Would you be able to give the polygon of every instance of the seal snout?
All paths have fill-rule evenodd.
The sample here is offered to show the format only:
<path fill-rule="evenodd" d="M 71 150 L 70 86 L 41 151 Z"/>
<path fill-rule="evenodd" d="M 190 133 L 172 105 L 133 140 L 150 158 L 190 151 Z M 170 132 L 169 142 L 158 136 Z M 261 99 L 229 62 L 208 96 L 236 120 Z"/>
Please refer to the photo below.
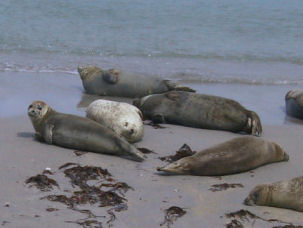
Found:
<path fill-rule="evenodd" d="M 249 197 L 245 198 L 245 200 L 243 202 L 244 204 L 248 206 L 252 206 L 253 205 Z"/>

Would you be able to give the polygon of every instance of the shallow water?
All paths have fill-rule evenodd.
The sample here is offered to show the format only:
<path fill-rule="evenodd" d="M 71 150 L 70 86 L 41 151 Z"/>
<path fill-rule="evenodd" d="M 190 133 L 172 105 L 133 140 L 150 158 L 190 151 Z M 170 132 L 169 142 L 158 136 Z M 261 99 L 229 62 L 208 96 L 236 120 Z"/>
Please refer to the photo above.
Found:
<path fill-rule="evenodd" d="M 0 117 L 26 116 L 28 105 L 35 100 L 43 100 L 58 111 L 85 116 L 85 109 L 93 100 L 102 98 L 131 103 L 133 99 L 123 98 L 103 97 L 85 94 L 81 81 L 79 76 L 63 73 L 42 73 L 18 72 L 0 72 L 0 77 L 1 81 L 0 88 Z M 284 98 L 287 91 L 293 88 L 298 88 L 301 86 L 287 85 L 255 85 L 233 84 L 218 84 L 210 83 L 206 84 L 194 83 L 186 83 L 185 85 L 189 86 L 201 93 L 215 95 L 233 99 L 241 103 L 245 108 L 257 112 L 261 119 L 263 125 L 303 124 L 303 121 L 292 118 L 286 116 L 285 109 L 285 103 Z"/>

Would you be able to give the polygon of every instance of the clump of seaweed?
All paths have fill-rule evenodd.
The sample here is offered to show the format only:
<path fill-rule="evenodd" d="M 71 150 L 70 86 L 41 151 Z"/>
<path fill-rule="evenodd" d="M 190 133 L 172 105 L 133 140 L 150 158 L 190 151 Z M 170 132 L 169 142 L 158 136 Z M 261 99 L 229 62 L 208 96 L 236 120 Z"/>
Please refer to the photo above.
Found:
<path fill-rule="evenodd" d="M 70 178 L 72 184 L 75 185 L 79 186 L 80 188 L 84 186 L 88 180 L 95 180 L 99 179 L 103 180 L 104 179 L 108 181 L 112 181 L 111 175 L 108 171 L 107 169 L 102 169 L 101 167 L 85 166 L 83 167 L 79 165 L 76 166 L 65 170 L 64 173 L 68 178 Z"/>
<path fill-rule="evenodd" d="M 225 214 L 226 217 L 232 219 L 230 223 L 226 224 L 226 227 L 229 228 L 239 228 L 246 227 L 241 223 L 244 222 L 249 222 L 252 220 L 253 225 L 257 219 L 261 220 L 265 222 L 274 223 L 274 222 L 279 223 L 283 223 L 288 225 L 280 226 L 276 226 L 273 228 L 296 228 L 300 227 L 303 228 L 302 226 L 294 226 L 293 224 L 281 221 L 282 220 L 272 219 L 265 219 L 258 216 L 250 212 L 251 211 L 241 209 L 241 210 L 238 211 Z"/>
<path fill-rule="evenodd" d="M 43 174 L 39 174 L 35 176 L 33 176 L 29 178 L 25 181 L 26 184 L 30 184 L 31 183 L 30 187 L 35 186 L 42 191 L 49 191 L 53 189 L 53 186 L 59 187 L 58 183 L 53 179 L 50 178 Z"/>
<path fill-rule="evenodd" d="M 171 206 L 171 207 L 165 210 L 165 216 L 164 221 L 159 225 L 161 226 L 165 225 L 169 228 L 177 219 L 185 215 L 186 213 L 186 211 L 179 207 L 175 206 Z"/>
<path fill-rule="evenodd" d="M 160 160 L 165 161 L 170 163 L 178 160 L 182 158 L 194 155 L 196 152 L 191 150 L 191 148 L 186 144 L 184 144 L 178 151 L 177 150 L 175 155 L 172 155 L 163 157 L 159 157 Z"/>
<path fill-rule="evenodd" d="M 71 195 L 57 194 L 59 195 L 53 194 L 40 198 L 42 199 L 46 199 L 53 202 L 59 202 L 65 204 L 68 208 L 78 212 L 86 214 L 87 218 L 74 221 L 66 221 L 71 223 L 75 223 L 83 227 L 102 227 L 102 223 L 96 219 L 100 217 L 105 218 L 105 216 L 98 216 L 94 214 L 89 210 L 81 210 L 77 206 L 89 204 L 91 205 L 96 204 L 100 207 L 113 207 L 107 210 L 109 217 L 107 223 L 110 227 L 116 218 L 115 212 L 119 212 L 127 209 L 127 199 L 123 196 L 129 189 L 133 189 L 126 183 L 122 182 L 118 182 L 114 179 L 109 171 L 100 167 L 90 166 L 81 166 L 75 163 L 67 163 L 59 167 L 59 169 L 64 169 L 64 173 L 67 178 L 69 178 L 71 184 L 74 189 L 77 186 L 79 190 L 71 192 Z M 40 184 L 40 182 L 53 183 L 51 184 L 58 183 L 53 180 L 49 181 L 45 175 L 37 175 L 37 176 L 30 178 L 26 181 L 27 183 L 36 182 Z M 51 212 L 57 210 L 52 208 L 48 208 L 47 211 Z M 89 184 L 88 181 L 93 181 L 93 180 L 98 182 L 94 184 Z"/>
<path fill-rule="evenodd" d="M 238 187 L 243 188 L 244 186 L 242 184 L 238 183 L 233 183 L 231 184 L 225 183 L 221 184 L 218 184 L 212 185 L 210 189 L 209 190 L 213 192 L 227 190 L 225 189 L 232 188 L 236 188 Z"/>

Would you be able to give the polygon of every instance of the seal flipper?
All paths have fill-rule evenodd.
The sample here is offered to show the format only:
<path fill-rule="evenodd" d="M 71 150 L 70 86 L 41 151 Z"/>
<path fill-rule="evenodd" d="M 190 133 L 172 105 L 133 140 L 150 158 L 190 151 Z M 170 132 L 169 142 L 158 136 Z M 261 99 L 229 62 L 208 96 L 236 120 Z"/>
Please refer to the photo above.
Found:
<path fill-rule="evenodd" d="M 262 132 L 262 125 L 259 117 L 255 112 L 251 111 L 249 111 L 247 115 L 248 117 L 248 129 L 247 127 L 248 132 L 255 136 L 261 136 Z"/>
<path fill-rule="evenodd" d="M 165 84 L 168 88 L 170 90 L 181 91 L 192 92 L 196 93 L 194 92 L 197 92 L 189 87 L 183 86 L 173 81 L 169 80 L 163 80 Z"/>
<path fill-rule="evenodd" d="M 46 143 L 51 144 L 52 144 L 53 140 L 53 133 L 54 125 L 50 124 L 46 124 L 44 131 L 44 133 L 43 137 Z"/>
<path fill-rule="evenodd" d="M 115 69 L 109 69 L 108 72 L 104 72 L 102 76 L 104 81 L 105 81 L 111 84 L 115 84 L 119 81 L 120 71 Z"/>
<path fill-rule="evenodd" d="M 165 121 L 165 119 L 163 115 L 164 114 L 156 113 L 154 114 L 153 114 L 151 118 L 153 123 L 158 124 L 166 122 Z"/>

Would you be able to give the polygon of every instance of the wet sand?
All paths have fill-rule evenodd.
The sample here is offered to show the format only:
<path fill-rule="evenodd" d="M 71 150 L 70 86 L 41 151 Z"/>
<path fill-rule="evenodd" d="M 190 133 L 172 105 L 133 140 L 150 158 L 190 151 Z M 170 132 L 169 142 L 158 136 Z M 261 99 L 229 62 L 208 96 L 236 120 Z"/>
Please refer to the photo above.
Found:
<path fill-rule="evenodd" d="M 144 163 L 139 163 L 113 156 L 92 153 L 76 156 L 73 150 L 63 148 L 38 142 L 33 139 L 33 128 L 26 114 L 27 107 L 32 100 L 44 100 L 59 111 L 76 114 L 84 116 L 84 108 L 94 97 L 83 95 L 81 80 L 75 75 L 64 74 L 58 75 L 53 74 L 15 73 L 0 73 L 0 93 L 1 97 L 0 106 L 0 149 L 1 153 L 0 166 L 1 175 L 0 180 L 0 208 L 1 212 L 0 223 L 6 227 L 63 227 L 78 227 L 78 225 L 64 222 L 85 218 L 83 214 L 67 209 L 64 204 L 39 199 L 49 193 L 41 192 L 34 187 L 30 188 L 23 182 L 29 177 L 42 172 L 46 167 L 50 167 L 56 174 L 50 177 L 58 181 L 60 189 L 54 189 L 52 193 L 58 193 L 71 188 L 63 174 L 58 168 L 66 162 L 75 162 L 84 165 L 98 166 L 108 169 L 117 180 L 125 182 L 134 188 L 125 194 L 128 201 L 128 210 L 116 213 L 117 219 L 114 223 L 114 227 L 159 227 L 164 218 L 164 210 L 172 206 L 178 206 L 186 210 L 187 214 L 177 220 L 171 227 L 224 227 L 230 220 L 225 217 L 225 213 L 234 212 L 244 208 L 263 218 L 270 219 L 276 219 L 302 225 L 303 221 L 302 213 L 290 210 L 266 207 L 246 207 L 242 202 L 254 185 L 288 179 L 302 175 L 303 147 L 303 122 L 288 118 L 283 122 L 280 117 L 274 116 L 283 123 L 273 125 L 268 121 L 263 122 L 263 138 L 274 141 L 281 145 L 291 157 L 289 161 L 267 165 L 245 173 L 220 177 L 174 176 L 164 176 L 156 174 L 156 167 L 166 164 L 157 158 L 172 154 L 186 142 L 192 149 L 198 151 L 241 135 L 228 132 L 197 129 L 179 126 L 164 124 L 165 129 L 155 129 L 150 126 L 145 126 L 144 139 L 135 146 L 151 149 L 158 154 L 148 154 L 148 158 Z M 215 192 L 209 190 L 213 184 L 240 183 L 245 187 Z M 106 208 L 99 208 L 95 206 L 83 206 L 98 215 L 106 215 Z M 280 223 L 270 223 L 260 220 L 256 220 L 253 227 L 271 227 Z M 204 87 L 215 92 L 216 85 L 210 84 Z M 251 98 L 240 96 L 241 103 L 249 102 Z M 53 212 L 47 212 L 46 207 L 60 209 Z M 274 88 L 280 92 L 289 89 L 284 87 Z M 251 223 L 243 222 L 246 227 L 251 227 Z M 235 91 L 231 84 L 230 91 Z M 107 227 L 105 218 L 103 225 Z M 271 119 L 269 114 L 265 119 Z M 282 108 L 278 104 L 277 109 Z M 225 92 L 228 93 L 227 85 Z"/>

